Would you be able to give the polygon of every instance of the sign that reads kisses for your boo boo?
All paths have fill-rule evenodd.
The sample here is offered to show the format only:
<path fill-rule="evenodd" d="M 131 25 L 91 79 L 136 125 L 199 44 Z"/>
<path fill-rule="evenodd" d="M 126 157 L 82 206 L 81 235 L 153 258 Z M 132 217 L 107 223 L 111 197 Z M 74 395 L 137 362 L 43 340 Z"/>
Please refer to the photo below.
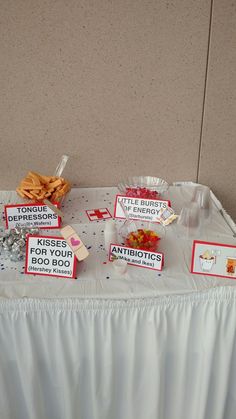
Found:
<path fill-rule="evenodd" d="M 61 220 L 59 216 L 52 211 L 47 205 L 39 203 L 32 203 L 28 204 L 5 205 L 4 210 L 5 208 L 6 228 L 25 227 L 36 227 L 42 229 L 59 228 Z M 53 204 L 58 208 L 58 203 Z"/>
<path fill-rule="evenodd" d="M 44 236 L 39 236 L 33 235 L 28 237 L 27 241 L 25 273 L 30 274 L 45 275 L 62 277 L 75 278 L 76 258 L 74 254 L 64 238 L 60 237 Z"/>
<path fill-rule="evenodd" d="M 170 201 L 166 200 L 162 200 L 139 198 L 134 198 L 121 195 L 117 195 L 116 197 L 114 215 L 115 218 L 120 218 L 124 219 L 125 218 L 123 210 L 119 202 L 122 202 L 130 218 L 130 219 L 143 221 L 154 222 L 159 223 L 159 219 L 158 214 L 161 208 L 166 208 L 167 206 L 171 207 Z"/>

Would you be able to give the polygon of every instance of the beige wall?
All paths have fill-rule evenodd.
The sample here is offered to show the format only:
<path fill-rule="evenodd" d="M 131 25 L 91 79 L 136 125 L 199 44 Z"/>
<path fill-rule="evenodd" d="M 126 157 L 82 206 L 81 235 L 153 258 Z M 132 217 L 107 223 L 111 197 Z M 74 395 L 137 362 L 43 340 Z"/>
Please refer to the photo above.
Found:
<path fill-rule="evenodd" d="M 236 222 L 236 2 L 229 0 L 214 0 L 214 5 L 212 17 L 212 24 L 208 74 L 207 81 L 205 109 L 202 142 L 200 160 L 199 181 L 210 185 L 213 190 L 217 195 Z"/>
<path fill-rule="evenodd" d="M 198 163 L 201 132 L 211 11 L 211 0 L 177 0 L 173 1 L 141 0 L 56 0 L 0 0 L 1 19 L 0 34 L 0 85 L 1 95 L 0 110 L 1 172 L 0 189 L 14 188 L 19 180 L 30 169 L 48 174 L 52 173 L 61 155 L 66 153 L 72 157 L 66 174 L 76 186 L 114 185 L 125 175 L 148 174 L 166 178 L 169 182 L 177 180 L 198 180 Z M 201 148 L 210 147 L 217 156 L 217 149 L 211 146 L 216 133 L 219 143 L 223 132 L 228 132 L 227 126 L 221 127 L 220 138 L 218 129 L 214 124 L 213 102 L 218 99 L 216 71 L 223 72 L 223 66 L 219 64 L 217 57 L 217 33 L 227 30 L 227 15 L 225 21 L 219 25 L 217 18 L 213 19 L 212 41 L 211 46 L 216 51 L 211 56 L 208 78 L 204 127 Z M 222 174 L 215 170 L 214 156 L 208 161 L 209 152 L 201 153 L 200 170 L 200 181 L 208 183 L 222 199 L 231 213 L 236 215 L 221 178 Z M 229 86 L 222 83 L 222 92 L 225 98 L 225 111 L 227 115 Z M 222 12 L 219 0 L 212 10 L 217 14 Z M 232 153 L 224 153 L 226 161 L 233 162 Z M 232 162 L 227 175 L 233 179 Z M 235 153 L 235 143 L 231 136 L 231 147 Z M 226 54 L 223 41 L 220 53 Z"/>

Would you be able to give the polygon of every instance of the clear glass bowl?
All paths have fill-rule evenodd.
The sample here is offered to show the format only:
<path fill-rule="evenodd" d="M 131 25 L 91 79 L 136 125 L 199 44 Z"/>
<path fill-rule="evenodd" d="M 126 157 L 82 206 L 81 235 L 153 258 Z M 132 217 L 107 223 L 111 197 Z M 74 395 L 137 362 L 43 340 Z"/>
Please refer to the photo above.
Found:
<path fill-rule="evenodd" d="M 132 221 L 127 221 L 123 224 L 119 230 L 119 238 L 121 242 L 128 246 L 126 242 L 127 238 L 132 233 L 134 233 L 135 238 L 138 233 L 138 230 L 148 230 L 153 232 L 156 233 L 159 238 L 159 239 L 163 239 L 165 236 L 166 232 L 165 227 L 160 224 L 156 223 L 138 221 L 130 220 Z M 143 250 L 157 251 L 160 243 L 160 240 L 157 241 L 155 247 L 155 243 L 147 242 L 146 239 L 143 243 L 139 243 L 138 247 L 129 244 L 129 247 L 139 248 Z"/>
<path fill-rule="evenodd" d="M 149 176 L 135 176 L 133 177 L 129 177 L 125 178 L 118 184 L 118 188 L 121 193 L 125 195 L 127 188 L 145 188 L 151 191 L 155 191 L 160 194 L 165 192 L 167 191 L 169 187 L 168 183 L 164 180 L 160 178 Z"/>

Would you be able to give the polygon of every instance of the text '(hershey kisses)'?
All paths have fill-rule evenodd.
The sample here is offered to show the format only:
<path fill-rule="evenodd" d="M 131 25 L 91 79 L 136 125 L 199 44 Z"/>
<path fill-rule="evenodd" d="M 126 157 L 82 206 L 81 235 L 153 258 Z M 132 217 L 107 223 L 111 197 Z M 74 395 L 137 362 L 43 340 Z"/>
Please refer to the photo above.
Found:
<path fill-rule="evenodd" d="M 29 236 L 28 238 L 26 254 L 26 262 L 25 273 L 30 274 L 47 275 L 54 276 L 67 277 L 71 278 L 75 277 L 75 271 L 76 259 L 74 254 L 67 243 L 64 239 L 59 237 L 39 236 Z"/>

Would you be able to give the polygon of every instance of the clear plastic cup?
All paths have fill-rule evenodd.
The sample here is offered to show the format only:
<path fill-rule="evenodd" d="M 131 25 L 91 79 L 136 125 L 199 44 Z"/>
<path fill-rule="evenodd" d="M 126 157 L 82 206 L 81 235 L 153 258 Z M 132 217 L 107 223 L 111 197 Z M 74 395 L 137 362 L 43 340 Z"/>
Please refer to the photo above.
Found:
<path fill-rule="evenodd" d="M 177 223 L 177 233 L 178 237 L 183 237 L 192 238 L 199 234 L 200 228 L 200 210 L 199 206 L 196 202 L 192 202 L 188 204 L 182 208 L 182 209 L 178 218 Z"/>
<path fill-rule="evenodd" d="M 201 185 L 203 186 L 197 186 L 194 191 L 192 202 L 197 204 L 199 206 L 200 210 L 200 217 L 201 221 L 209 221 L 211 216 L 212 210 L 212 203 L 210 193 L 210 189 L 206 186 Z"/>
<path fill-rule="evenodd" d="M 126 273 L 127 269 L 127 261 L 126 261 L 122 259 L 117 259 L 113 261 L 112 264 L 113 267 L 117 273 L 121 274 L 121 275 Z"/>

